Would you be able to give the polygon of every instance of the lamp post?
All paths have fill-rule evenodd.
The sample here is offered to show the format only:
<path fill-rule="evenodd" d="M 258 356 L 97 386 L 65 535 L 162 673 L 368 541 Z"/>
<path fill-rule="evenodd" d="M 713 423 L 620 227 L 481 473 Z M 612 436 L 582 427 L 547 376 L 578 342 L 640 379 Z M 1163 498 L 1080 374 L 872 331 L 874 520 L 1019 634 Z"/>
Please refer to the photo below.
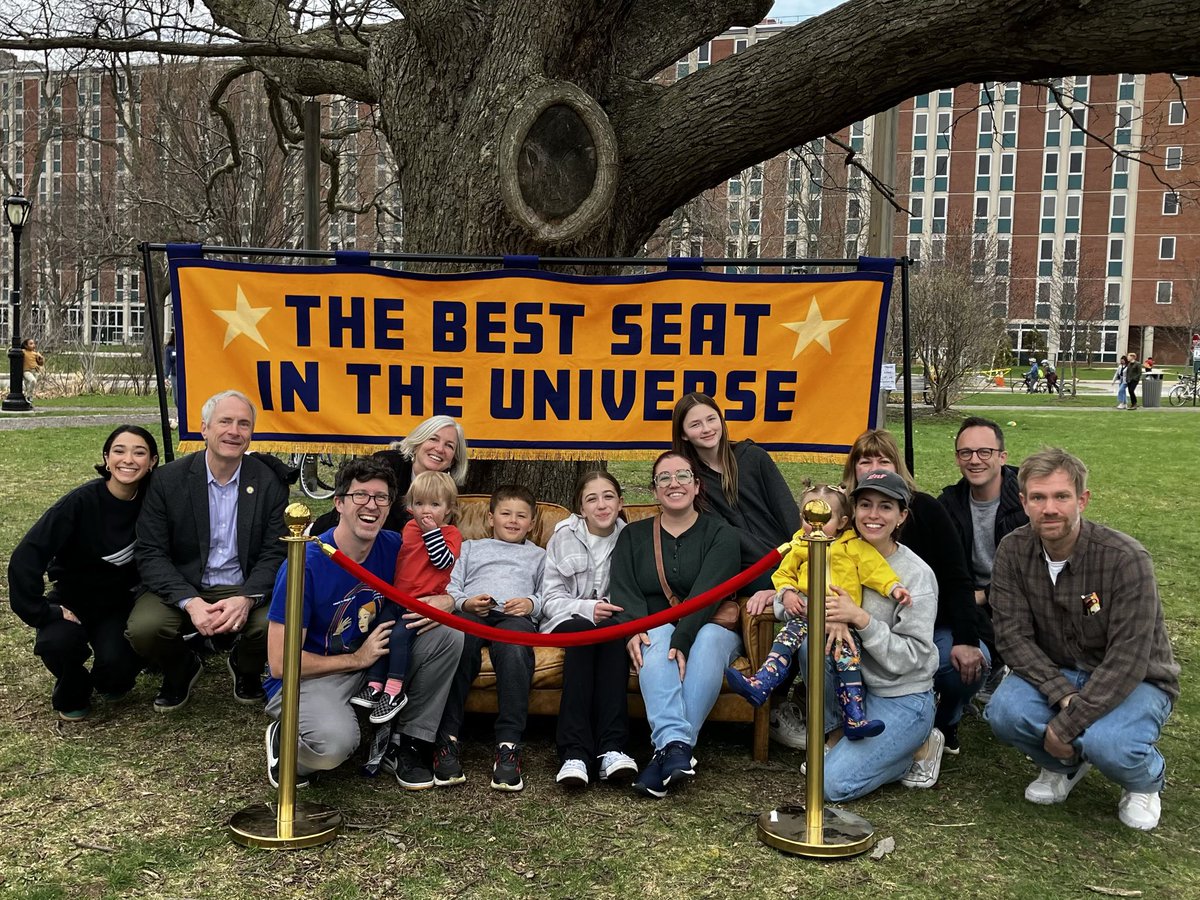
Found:
<path fill-rule="evenodd" d="M 1 406 L 4 411 L 27 411 L 33 409 L 30 400 L 25 396 L 23 387 L 24 353 L 22 346 L 20 318 L 21 310 L 21 264 L 20 255 L 22 230 L 28 219 L 32 202 L 19 193 L 6 198 L 4 202 L 5 215 L 13 234 L 13 257 L 14 263 L 10 298 L 11 304 L 11 345 L 8 352 L 10 373 L 9 391 Z"/>

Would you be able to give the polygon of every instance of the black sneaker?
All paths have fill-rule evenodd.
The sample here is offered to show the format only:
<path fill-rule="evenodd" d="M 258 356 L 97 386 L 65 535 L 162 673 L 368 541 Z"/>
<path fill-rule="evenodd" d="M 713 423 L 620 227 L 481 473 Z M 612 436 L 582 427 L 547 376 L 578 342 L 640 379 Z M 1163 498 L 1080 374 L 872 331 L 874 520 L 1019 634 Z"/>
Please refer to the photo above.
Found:
<path fill-rule="evenodd" d="M 692 747 L 681 741 L 675 741 L 667 744 L 662 753 L 662 779 L 664 784 L 669 785 L 683 783 L 686 779 L 695 775 L 695 761 L 692 755 Z"/>
<path fill-rule="evenodd" d="M 193 652 L 189 652 L 189 659 L 184 668 L 184 672 L 177 678 L 165 678 L 159 693 L 153 703 L 155 710 L 162 712 L 168 712 L 179 708 L 186 704 L 190 696 L 190 692 L 200 678 L 203 668 L 200 658 Z"/>
<path fill-rule="evenodd" d="M 391 763 L 389 767 L 395 776 L 401 788 L 411 791 L 418 791 L 432 788 L 436 785 L 433 771 L 425 763 L 417 750 L 411 743 L 407 741 L 396 748 L 395 756 L 389 753 L 385 758 Z"/>
<path fill-rule="evenodd" d="M 960 755 L 961 747 L 958 735 L 958 724 L 938 726 L 944 735 L 944 753 L 955 756 Z"/>
<path fill-rule="evenodd" d="M 515 792 L 523 790 L 521 754 L 519 746 L 511 746 L 497 745 L 491 787 L 496 790 Z"/>
<path fill-rule="evenodd" d="M 350 704 L 368 709 L 372 709 L 383 695 L 382 690 L 373 687 L 366 683 L 350 700 Z"/>
<path fill-rule="evenodd" d="M 273 788 L 278 788 L 279 764 L 279 741 L 280 725 L 278 721 L 273 721 L 266 726 L 265 737 L 265 744 L 268 779 Z M 297 789 L 307 788 L 310 782 L 307 777 L 297 773 L 295 785 Z"/>
<path fill-rule="evenodd" d="M 237 702 L 248 705 L 254 705 L 265 701 L 265 692 L 263 688 L 261 674 L 246 674 L 237 670 L 235 654 L 231 652 L 227 659 L 227 666 L 233 679 L 234 697 Z"/>
<path fill-rule="evenodd" d="M 664 753 L 657 750 L 633 784 L 634 791 L 643 796 L 660 799 L 667 795 L 667 786 L 663 779 L 662 764 Z"/>
<path fill-rule="evenodd" d="M 408 702 L 407 695 L 403 692 L 394 696 L 381 692 L 379 698 L 375 704 L 368 718 L 370 723 L 374 725 L 384 724 L 392 720 Z"/>
<path fill-rule="evenodd" d="M 467 780 L 461 764 L 459 743 L 453 739 L 437 744 L 434 755 L 433 766 L 434 783 L 438 786 L 451 786 L 461 784 Z"/>

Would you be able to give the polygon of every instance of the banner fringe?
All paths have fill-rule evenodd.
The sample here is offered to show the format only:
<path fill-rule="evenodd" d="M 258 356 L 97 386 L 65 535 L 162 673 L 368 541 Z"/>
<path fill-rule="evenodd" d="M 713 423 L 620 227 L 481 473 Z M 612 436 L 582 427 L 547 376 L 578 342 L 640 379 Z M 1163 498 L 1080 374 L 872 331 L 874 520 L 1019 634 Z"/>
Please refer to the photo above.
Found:
<path fill-rule="evenodd" d="M 563 449 L 479 448 L 471 447 L 468 458 L 476 460 L 510 460 L 587 461 L 599 458 L 609 461 L 647 461 L 655 459 L 665 449 L 607 449 L 603 450 Z M 304 453 L 369 455 L 384 449 L 388 445 L 353 443 L 286 441 L 255 441 L 251 445 L 252 451 L 279 454 Z M 778 462 L 842 465 L 847 454 L 839 453 L 792 451 L 770 451 L 773 459 Z M 177 449 L 179 453 L 188 453 L 205 449 L 204 441 L 187 440 L 179 442 Z"/>

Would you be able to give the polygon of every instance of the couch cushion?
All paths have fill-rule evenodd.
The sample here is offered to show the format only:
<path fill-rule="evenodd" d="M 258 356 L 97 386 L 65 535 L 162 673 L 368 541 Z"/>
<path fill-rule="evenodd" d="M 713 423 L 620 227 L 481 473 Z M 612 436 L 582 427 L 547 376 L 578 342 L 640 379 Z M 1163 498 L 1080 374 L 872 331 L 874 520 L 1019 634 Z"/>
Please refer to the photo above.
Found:
<path fill-rule="evenodd" d="M 490 495 L 465 494 L 459 496 L 456 523 L 465 541 L 492 537 L 488 522 Z M 566 518 L 571 513 L 564 507 L 554 503 L 538 502 L 533 527 L 530 532 L 529 539 L 544 548 L 552 535 L 555 525 Z"/>
<path fill-rule="evenodd" d="M 562 673 L 564 648 L 538 647 L 534 649 L 534 671 L 531 687 L 535 689 L 557 690 L 562 688 Z M 496 678 L 487 647 L 482 650 L 482 666 L 479 674 L 472 685 L 472 690 L 495 690 Z M 753 672 L 749 660 L 744 656 L 738 656 L 733 665 L 741 673 L 748 676 Z M 628 688 L 631 693 L 639 690 L 637 676 L 631 669 Z M 722 691 L 729 691 L 728 685 L 722 682 Z"/>

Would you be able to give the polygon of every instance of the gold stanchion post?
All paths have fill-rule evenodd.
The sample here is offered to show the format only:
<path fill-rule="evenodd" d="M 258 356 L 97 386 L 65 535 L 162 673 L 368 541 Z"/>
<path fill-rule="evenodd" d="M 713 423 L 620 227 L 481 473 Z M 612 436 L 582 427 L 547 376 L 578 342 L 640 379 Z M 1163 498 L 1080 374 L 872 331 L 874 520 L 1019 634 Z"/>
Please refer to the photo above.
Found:
<path fill-rule="evenodd" d="M 281 539 L 287 543 L 287 589 L 282 697 L 279 725 L 279 765 L 277 803 L 252 805 L 241 810 L 228 821 L 229 838 L 240 845 L 270 849 L 298 849 L 322 844 L 332 840 L 339 834 L 343 824 L 343 817 L 338 809 L 321 804 L 308 802 L 297 803 L 295 799 L 299 713 L 299 698 L 303 594 L 306 547 L 311 539 L 302 534 L 313 516 L 305 503 L 291 503 L 284 512 L 289 534 Z"/>
<path fill-rule="evenodd" d="M 806 801 L 805 806 L 787 805 L 763 813 L 758 820 L 758 838 L 770 846 L 791 854 L 822 858 L 842 858 L 861 854 L 874 845 L 874 827 L 866 820 L 845 810 L 824 806 L 824 794 L 825 598 L 828 586 L 827 567 L 828 545 L 832 540 L 821 531 L 832 515 L 829 505 L 819 498 L 805 504 L 802 514 L 812 528 L 805 540 L 809 543 L 808 616 L 808 651 L 806 685 L 807 706 Z"/>

